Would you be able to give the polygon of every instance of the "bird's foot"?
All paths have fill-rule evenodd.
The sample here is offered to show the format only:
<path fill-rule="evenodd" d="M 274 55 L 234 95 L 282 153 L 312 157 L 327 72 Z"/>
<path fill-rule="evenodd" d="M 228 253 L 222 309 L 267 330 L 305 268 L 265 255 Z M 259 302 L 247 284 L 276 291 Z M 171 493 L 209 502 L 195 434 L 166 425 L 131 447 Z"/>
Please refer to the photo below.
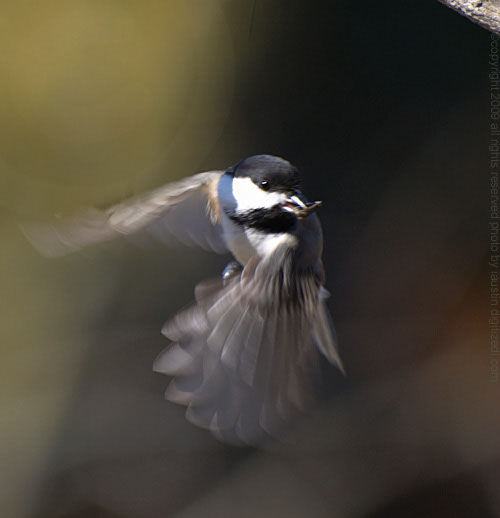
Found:
<path fill-rule="evenodd" d="M 240 274 L 243 268 L 237 261 L 230 261 L 225 268 L 222 274 L 222 281 L 224 287 L 235 277 Z"/>

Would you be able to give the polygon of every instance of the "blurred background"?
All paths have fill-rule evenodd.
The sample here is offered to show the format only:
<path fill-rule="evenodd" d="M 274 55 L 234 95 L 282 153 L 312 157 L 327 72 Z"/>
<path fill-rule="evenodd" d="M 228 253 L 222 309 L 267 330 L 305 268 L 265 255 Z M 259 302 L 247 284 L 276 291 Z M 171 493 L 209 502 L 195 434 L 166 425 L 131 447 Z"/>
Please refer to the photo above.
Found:
<path fill-rule="evenodd" d="M 298 517 L 500 517 L 500 384 L 490 382 L 488 322 L 488 245 L 489 33 L 433 0 L 376 2 L 272 0 L 99 0 L 3 1 L 0 13 L 0 221 L 3 242 L 0 248 L 0 460 L 0 514 L 5 518 Z M 60 259 L 42 259 L 25 240 L 17 223 L 73 213 L 83 206 L 107 204 L 199 171 L 225 168 L 247 155 L 269 153 L 285 157 L 301 169 L 307 195 L 326 201 L 320 212 L 325 234 L 325 263 L 333 315 L 348 376 L 330 372 L 328 398 L 315 414 L 297 422 L 292 445 L 269 443 L 258 449 L 228 447 L 184 420 L 184 409 L 162 400 L 168 378 L 151 371 L 153 359 L 167 344 L 159 331 L 167 318 L 192 300 L 194 284 L 221 271 L 227 260 L 198 250 L 113 243 Z"/>

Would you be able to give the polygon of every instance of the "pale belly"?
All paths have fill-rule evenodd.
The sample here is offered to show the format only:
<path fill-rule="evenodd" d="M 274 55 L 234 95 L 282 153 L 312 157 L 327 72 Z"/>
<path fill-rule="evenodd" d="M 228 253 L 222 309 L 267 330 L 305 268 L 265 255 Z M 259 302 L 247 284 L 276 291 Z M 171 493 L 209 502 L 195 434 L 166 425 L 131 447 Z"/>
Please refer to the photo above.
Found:
<path fill-rule="evenodd" d="M 257 255 L 263 257 L 270 255 L 279 246 L 287 244 L 293 246 L 297 239 L 296 237 L 288 233 L 280 234 L 269 234 L 250 229 L 246 229 L 230 221 L 225 221 L 223 224 L 225 239 L 231 252 L 237 261 L 244 266 L 253 257 Z"/>

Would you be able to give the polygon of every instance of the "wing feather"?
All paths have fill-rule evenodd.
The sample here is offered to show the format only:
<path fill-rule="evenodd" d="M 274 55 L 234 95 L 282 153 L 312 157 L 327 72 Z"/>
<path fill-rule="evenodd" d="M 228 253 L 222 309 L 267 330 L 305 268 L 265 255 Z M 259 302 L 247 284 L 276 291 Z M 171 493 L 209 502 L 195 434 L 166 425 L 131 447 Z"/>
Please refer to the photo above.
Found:
<path fill-rule="evenodd" d="M 328 361 L 332 364 L 338 367 L 341 372 L 345 375 L 345 369 L 339 353 L 336 341 L 336 335 L 332 321 L 328 311 L 326 307 L 325 302 L 329 295 L 327 291 L 321 286 L 319 294 L 319 300 L 317 306 L 316 317 L 314 321 L 313 336 L 316 345 Z"/>
<path fill-rule="evenodd" d="M 228 249 L 223 238 L 217 203 L 209 195 L 214 193 L 222 172 L 214 171 L 198 174 L 164 186 L 143 195 L 137 196 L 104 210 L 92 208 L 84 211 L 71 218 L 56 221 L 51 224 L 31 224 L 23 226 L 23 231 L 31 243 L 44 255 L 53 257 L 67 254 L 78 250 L 86 246 L 110 240 L 117 237 L 132 235 L 142 230 L 169 244 L 181 243 L 190 246 L 195 245 L 219 253 L 226 253 Z"/>

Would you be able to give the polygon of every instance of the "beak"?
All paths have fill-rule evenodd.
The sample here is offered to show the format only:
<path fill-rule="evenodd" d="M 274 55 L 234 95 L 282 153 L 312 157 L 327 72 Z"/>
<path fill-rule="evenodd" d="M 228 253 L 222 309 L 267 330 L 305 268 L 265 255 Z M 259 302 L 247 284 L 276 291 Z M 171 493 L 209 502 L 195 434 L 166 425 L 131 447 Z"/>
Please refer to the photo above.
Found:
<path fill-rule="evenodd" d="M 283 209 L 293 213 L 297 216 L 298 219 L 302 219 L 308 216 L 315 211 L 322 205 L 322 201 L 310 202 L 305 201 L 298 193 L 289 197 L 283 205 Z"/>

